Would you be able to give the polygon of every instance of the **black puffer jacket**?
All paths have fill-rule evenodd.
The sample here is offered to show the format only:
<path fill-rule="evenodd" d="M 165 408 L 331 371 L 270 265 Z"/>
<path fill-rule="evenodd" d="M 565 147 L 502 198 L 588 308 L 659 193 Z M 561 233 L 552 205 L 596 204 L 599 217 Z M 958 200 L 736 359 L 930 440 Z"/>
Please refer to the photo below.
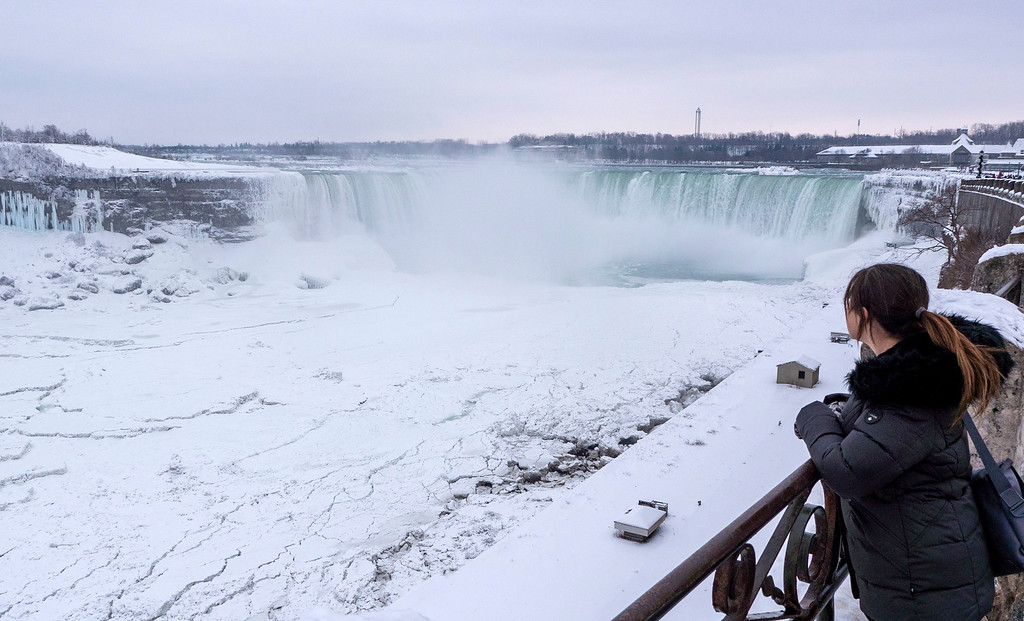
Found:
<path fill-rule="evenodd" d="M 969 481 L 971 470 L 969 450 L 962 423 L 955 421 L 963 380 L 953 353 L 934 345 L 924 331 L 910 335 L 876 358 L 858 362 L 848 379 L 852 395 L 839 418 L 820 402 L 809 404 L 798 414 L 796 426 L 825 482 L 840 495 L 849 551 L 863 611 L 875 621 L 978 621 L 991 609 L 994 595 L 993 577 Z M 952 323 L 975 343 L 1002 348 L 1003 340 L 992 327 L 953 316 Z M 1003 352 L 995 357 L 1005 377 L 1013 363 Z"/>

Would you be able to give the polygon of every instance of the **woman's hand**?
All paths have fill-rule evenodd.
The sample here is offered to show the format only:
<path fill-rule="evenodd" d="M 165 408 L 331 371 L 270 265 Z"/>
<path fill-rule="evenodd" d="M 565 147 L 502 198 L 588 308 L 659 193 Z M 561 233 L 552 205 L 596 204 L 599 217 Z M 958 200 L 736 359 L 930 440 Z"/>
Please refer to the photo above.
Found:
<path fill-rule="evenodd" d="M 803 439 L 803 435 L 801 431 L 801 417 L 805 415 L 805 411 L 811 410 L 811 412 L 818 411 L 822 405 L 823 406 L 830 407 L 826 405 L 829 401 L 822 402 L 818 401 L 815 401 L 808 404 L 802 408 L 794 423 L 794 433 L 798 439 Z M 828 399 L 842 393 L 834 393 L 825 397 Z"/>
<path fill-rule="evenodd" d="M 844 408 L 846 403 L 850 397 L 850 393 L 832 393 L 825 396 L 822 401 L 828 407 L 838 416 L 842 414 Z"/>
<path fill-rule="evenodd" d="M 794 431 L 796 436 L 801 439 L 806 439 L 808 426 L 813 424 L 814 420 L 826 414 L 834 421 L 836 418 L 835 413 L 831 407 L 820 401 L 813 401 L 802 408 L 798 414 L 794 424 Z"/>

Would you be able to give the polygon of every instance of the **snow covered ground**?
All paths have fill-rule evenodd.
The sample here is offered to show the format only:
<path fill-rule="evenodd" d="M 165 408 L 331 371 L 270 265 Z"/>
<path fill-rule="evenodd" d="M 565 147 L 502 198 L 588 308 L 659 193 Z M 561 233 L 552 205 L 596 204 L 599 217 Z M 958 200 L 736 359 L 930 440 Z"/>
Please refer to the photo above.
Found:
<path fill-rule="evenodd" d="M 0 546 L 0 618 L 15 619 L 307 619 L 378 609 L 421 585 L 376 618 L 447 619 L 494 618 L 606 618 L 622 606 L 805 458 L 790 430 L 796 408 L 820 392 L 776 387 L 773 366 L 783 358 L 808 354 L 826 363 L 821 390 L 837 388 L 854 350 L 820 342 L 823 331 L 842 328 L 837 293 L 857 265 L 892 257 L 883 232 L 813 258 L 803 282 L 770 285 L 745 282 L 665 282 L 634 288 L 564 286 L 444 273 L 402 274 L 378 246 L 359 234 L 328 242 L 295 242 L 279 229 L 253 242 L 225 247 L 154 230 L 146 240 L 108 233 L 82 234 L 0 230 L 0 389 L 0 507 L 6 538 Z M 672 517 L 652 544 L 637 546 L 611 537 L 611 518 L 641 496 L 670 501 Z M 934 282 L 936 265 L 921 264 Z"/>
<path fill-rule="evenodd" d="M 599 472 L 553 502 L 550 507 L 455 574 L 438 577 L 416 587 L 388 610 L 361 616 L 368 621 L 467 621 L 480 618 L 481 609 L 491 621 L 527 619 L 589 620 L 611 618 L 647 590 L 808 458 L 804 444 L 793 435 L 792 423 L 797 411 L 805 404 L 833 392 L 845 392 L 844 378 L 859 355 L 859 343 L 831 344 L 828 333 L 845 325 L 841 302 L 803 316 L 799 330 L 768 345 L 764 351 L 705 396 Z M 953 312 L 990 322 L 1018 346 L 1024 343 L 1024 319 L 1014 304 L 987 294 L 958 291 L 935 291 L 930 308 L 942 312 Z M 671 514 L 651 540 L 641 545 L 616 537 L 612 522 L 639 499 L 667 501 Z M 806 354 L 821 363 L 820 383 L 811 390 L 775 384 L 775 365 Z M 722 618 L 712 607 L 710 578 L 664 617 L 681 621 Z M 865 621 L 846 583 L 836 598 L 837 620 Z M 752 612 L 778 611 L 778 605 L 760 596 Z M 765 527 L 753 542 L 760 553 L 774 527 Z M 773 573 L 778 585 L 782 578 L 781 557 Z M 826 269 L 837 277 L 845 272 L 845 265 Z M 875 257 L 886 261 L 898 257 L 882 254 Z M 821 503 L 820 489 L 810 499 Z M 931 266 L 919 263 L 915 266 L 927 272 Z M 325 612 L 319 619 L 335 618 Z"/>
<path fill-rule="evenodd" d="M 636 428 L 669 416 L 702 387 L 738 367 L 820 302 L 818 287 L 727 283 L 679 283 L 635 288 L 575 288 L 390 272 L 384 257 L 345 252 L 359 268 L 319 277 L 328 287 L 300 290 L 303 265 L 323 265 L 326 248 L 306 243 L 291 249 L 288 268 L 272 260 L 283 252 L 274 236 L 236 248 L 192 244 L 187 251 L 173 240 L 153 247 L 154 257 L 133 266 L 117 263 L 119 236 L 51 234 L 3 230 L 2 273 L 12 275 L 21 297 L 44 300 L 55 289 L 97 283 L 99 292 L 55 310 L 30 311 L 11 300 L 1 306 L 0 399 L 3 403 L 0 497 L 10 537 L 0 559 L 8 618 L 188 618 L 234 619 L 261 611 L 295 619 L 316 606 L 343 611 L 379 606 L 424 577 L 453 569 L 474 556 L 619 449 L 645 435 Z M 177 279 L 198 290 L 186 299 L 160 302 L 145 290 L 168 279 L 170 265 L 179 268 Z M 144 280 L 135 292 L 114 294 L 104 279 Z M 225 267 L 250 274 L 247 280 L 216 281 Z M 134 273 L 105 275 L 107 262 Z"/>
<path fill-rule="evenodd" d="M 38 145 L 53 153 L 72 166 L 80 166 L 90 169 L 105 171 L 114 169 L 120 172 L 145 173 L 188 173 L 192 174 L 203 173 L 221 174 L 230 173 L 251 173 L 258 172 L 257 168 L 206 162 L 191 162 L 148 157 L 125 152 L 114 148 L 98 145 L 84 145 L 47 143 Z"/>

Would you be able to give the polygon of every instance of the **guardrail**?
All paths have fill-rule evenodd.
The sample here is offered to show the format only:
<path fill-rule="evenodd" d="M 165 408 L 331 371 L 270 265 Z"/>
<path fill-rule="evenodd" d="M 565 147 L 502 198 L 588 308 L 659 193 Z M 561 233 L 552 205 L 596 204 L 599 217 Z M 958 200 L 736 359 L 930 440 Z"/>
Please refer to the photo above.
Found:
<path fill-rule="evenodd" d="M 820 481 L 820 476 L 812 462 L 807 461 L 618 615 L 613 621 L 644 621 L 660 619 L 698 586 L 713 572 L 712 603 L 714 610 L 724 614 L 724 621 L 766 621 L 787 619 L 832 621 L 834 617 L 834 594 L 849 573 L 846 559 L 841 552 L 842 530 L 837 496 L 823 483 L 824 507 L 806 502 L 812 490 Z M 782 516 L 758 560 L 750 539 L 781 513 Z M 782 610 L 749 614 L 759 592 L 770 599 Z M 770 572 L 785 544 L 782 587 L 778 587 Z M 808 585 L 802 596 L 798 592 L 798 582 Z"/>
<path fill-rule="evenodd" d="M 965 179 L 960 182 L 960 192 L 972 192 L 1000 198 L 1024 207 L 1024 180 L 982 178 L 984 179 Z"/>
<path fill-rule="evenodd" d="M 1020 274 L 1012 277 L 1001 287 L 993 294 L 997 296 L 1012 302 L 1017 306 L 1021 306 L 1022 278 Z"/>

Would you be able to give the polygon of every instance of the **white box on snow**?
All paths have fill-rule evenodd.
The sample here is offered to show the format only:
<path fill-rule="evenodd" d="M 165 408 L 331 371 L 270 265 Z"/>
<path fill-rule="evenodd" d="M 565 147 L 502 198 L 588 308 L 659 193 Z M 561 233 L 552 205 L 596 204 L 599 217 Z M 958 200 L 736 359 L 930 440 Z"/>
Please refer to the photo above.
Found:
<path fill-rule="evenodd" d="M 619 530 L 624 538 L 643 541 L 649 538 L 658 528 L 667 516 L 667 511 L 660 509 L 642 505 L 638 505 L 627 510 L 614 522 L 614 527 Z"/>

